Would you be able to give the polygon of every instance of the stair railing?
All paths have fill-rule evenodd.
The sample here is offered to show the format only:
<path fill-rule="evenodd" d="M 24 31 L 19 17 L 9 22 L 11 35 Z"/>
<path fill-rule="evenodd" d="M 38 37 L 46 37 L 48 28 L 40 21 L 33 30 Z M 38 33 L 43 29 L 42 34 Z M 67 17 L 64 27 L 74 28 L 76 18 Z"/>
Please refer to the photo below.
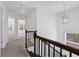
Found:
<path fill-rule="evenodd" d="M 78 56 L 79 56 L 79 49 L 71 46 L 66 45 L 56 41 L 45 38 L 37 35 L 35 31 L 34 34 L 34 56 L 45 57 L 51 57 L 51 53 L 52 53 L 52 57 L 55 57 L 57 53 L 59 53 L 59 57 L 67 57 L 67 55 L 65 54 L 63 54 L 63 50 L 65 50 L 69 52 L 68 54 L 70 58 L 71 56 L 72 58 L 72 54 L 74 54 Z M 57 46 L 59 49 L 58 51 L 56 48 Z M 37 54 L 37 50 L 38 48 L 38 52 Z M 50 51 L 52 48 L 52 52 Z M 38 39 L 38 44 L 37 42 Z M 37 47 L 37 45 L 38 45 L 38 46 Z"/>

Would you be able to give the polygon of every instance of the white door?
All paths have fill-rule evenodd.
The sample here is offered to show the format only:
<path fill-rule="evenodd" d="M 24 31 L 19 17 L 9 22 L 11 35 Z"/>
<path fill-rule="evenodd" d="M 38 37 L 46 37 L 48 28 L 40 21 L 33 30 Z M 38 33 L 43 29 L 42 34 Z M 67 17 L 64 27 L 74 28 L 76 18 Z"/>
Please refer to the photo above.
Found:
<path fill-rule="evenodd" d="M 0 57 L 1 55 L 1 43 L 2 35 L 1 37 L 2 33 L 2 19 L 1 10 L 1 6 L 0 8 Z"/>

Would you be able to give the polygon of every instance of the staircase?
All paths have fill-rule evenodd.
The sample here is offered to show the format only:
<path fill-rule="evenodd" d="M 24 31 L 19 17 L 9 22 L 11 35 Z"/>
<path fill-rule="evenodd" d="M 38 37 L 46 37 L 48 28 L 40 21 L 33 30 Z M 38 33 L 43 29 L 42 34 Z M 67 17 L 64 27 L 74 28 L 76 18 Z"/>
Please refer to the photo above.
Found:
<path fill-rule="evenodd" d="M 37 35 L 36 32 L 37 31 L 27 31 L 26 29 L 26 48 L 29 53 L 32 57 L 74 57 L 79 56 L 79 49 L 71 46 L 66 45 L 56 41 L 45 38 Z M 33 38 L 33 46 L 28 46 L 28 42 L 27 39 L 28 41 L 27 35 L 30 33 L 34 33 L 32 34 Z M 30 44 L 30 43 L 29 42 L 29 44 Z"/>

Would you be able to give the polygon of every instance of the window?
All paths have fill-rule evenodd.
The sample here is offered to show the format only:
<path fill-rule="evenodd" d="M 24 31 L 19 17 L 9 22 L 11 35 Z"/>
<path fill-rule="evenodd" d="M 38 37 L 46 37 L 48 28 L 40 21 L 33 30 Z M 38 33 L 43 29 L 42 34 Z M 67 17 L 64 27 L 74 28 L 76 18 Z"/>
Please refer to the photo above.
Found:
<path fill-rule="evenodd" d="M 70 42 L 78 44 L 77 43 L 79 44 L 79 34 L 77 33 L 66 33 L 66 39 L 69 43 Z"/>
<path fill-rule="evenodd" d="M 18 29 L 19 31 L 23 31 L 25 28 L 25 20 L 20 20 L 22 19 L 18 20 Z"/>
<path fill-rule="evenodd" d="M 21 30 L 25 29 L 23 28 L 23 24 L 19 24 L 20 28 L 20 30 Z"/>

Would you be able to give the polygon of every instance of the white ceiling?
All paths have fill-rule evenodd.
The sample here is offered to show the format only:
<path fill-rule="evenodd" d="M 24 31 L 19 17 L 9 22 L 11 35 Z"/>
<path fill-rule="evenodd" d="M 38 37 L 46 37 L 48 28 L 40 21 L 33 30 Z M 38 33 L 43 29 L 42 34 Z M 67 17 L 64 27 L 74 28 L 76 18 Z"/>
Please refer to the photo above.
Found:
<path fill-rule="evenodd" d="M 57 12 L 55 13 L 63 11 L 64 7 L 63 5 L 65 2 L 66 6 L 66 10 L 74 8 L 79 7 L 79 1 L 42 1 L 38 2 L 40 1 L 37 1 L 33 2 L 27 2 L 29 3 L 25 2 L 25 6 L 26 5 L 34 7 L 47 7 L 52 9 L 52 12 Z"/>
<path fill-rule="evenodd" d="M 19 18 L 23 18 L 27 17 L 30 12 L 31 12 L 36 8 L 28 7 L 24 7 L 24 4 L 20 1 L 4 1 L 3 3 L 6 9 L 7 13 L 11 16 L 18 16 Z"/>
<path fill-rule="evenodd" d="M 65 2 L 61 1 L 23 1 L 25 2 L 19 1 L 6 1 L 2 3 L 5 5 L 7 11 L 11 13 L 14 13 L 15 14 L 23 17 L 24 15 L 26 17 L 28 14 L 29 13 L 36 8 L 41 7 L 47 8 L 52 10 L 52 12 L 57 13 L 63 11 L 63 7 L 64 9 L 63 4 L 64 3 L 66 3 L 66 10 L 74 8 L 79 6 L 79 2 L 78 1 L 74 2 L 76 1 L 71 2 L 73 1 L 63 1 Z"/>

